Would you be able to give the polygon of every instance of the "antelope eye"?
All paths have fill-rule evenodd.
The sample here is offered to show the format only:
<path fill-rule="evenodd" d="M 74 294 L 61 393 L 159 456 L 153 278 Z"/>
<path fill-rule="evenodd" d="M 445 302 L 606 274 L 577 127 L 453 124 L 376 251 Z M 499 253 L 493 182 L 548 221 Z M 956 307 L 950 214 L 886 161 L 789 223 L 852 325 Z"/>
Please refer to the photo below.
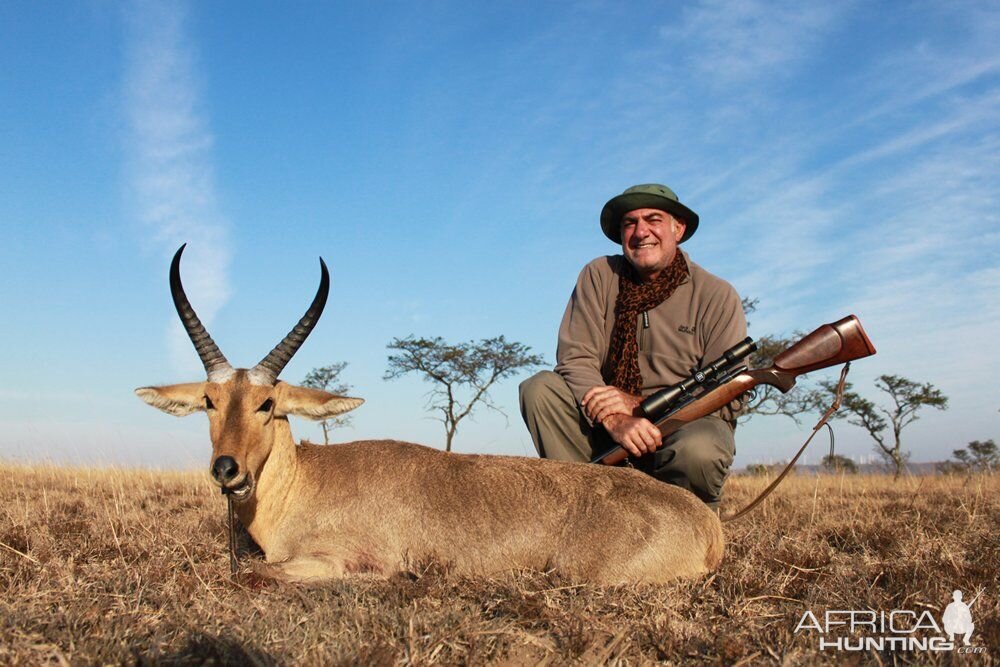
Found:
<path fill-rule="evenodd" d="M 206 395 L 205 398 L 205 407 L 210 410 L 215 408 L 213 407 L 215 407 L 211 399 Z"/>
<path fill-rule="evenodd" d="M 273 406 L 273 402 L 271 398 L 267 398 L 263 403 L 258 409 L 258 412 L 270 412 Z"/>

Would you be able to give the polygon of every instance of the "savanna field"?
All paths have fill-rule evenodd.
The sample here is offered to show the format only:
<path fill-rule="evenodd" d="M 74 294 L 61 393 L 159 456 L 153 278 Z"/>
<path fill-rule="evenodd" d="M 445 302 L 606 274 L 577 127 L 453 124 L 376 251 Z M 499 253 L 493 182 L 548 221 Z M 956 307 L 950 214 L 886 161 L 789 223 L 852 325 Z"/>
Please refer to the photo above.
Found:
<path fill-rule="evenodd" d="M 386 580 L 358 578 L 312 586 L 279 584 L 261 580 L 249 570 L 260 555 L 244 533 L 240 538 L 241 574 L 230 579 L 224 501 L 202 472 L 187 473 L 0 465 L 0 665 L 66 664 L 646 664 L 995 664 L 1000 653 L 1000 476 L 883 477 L 841 475 L 792 477 L 749 517 L 725 525 L 728 551 L 718 572 L 702 580 L 659 586 L 592 587 L 563 579 L 558 572 L 517 572 L 495 579 L 468 579 L 449 573 L 446 562 L 414 563 L 412 570 Z M 986 649 L 977 655 L 915 651 L 820 652 L 816 631 L 793 632 L 807 609 L 821 619 L 824 610 L 928 610 L 938 622 L 954 588 L 963 590 L 967 601 L 983 591 L 971 609 L 976 625 L 972 644 Z M 728 483 L 724 513 L 742 506 L 766 485 L 767 478 L 733 476 Z"/>

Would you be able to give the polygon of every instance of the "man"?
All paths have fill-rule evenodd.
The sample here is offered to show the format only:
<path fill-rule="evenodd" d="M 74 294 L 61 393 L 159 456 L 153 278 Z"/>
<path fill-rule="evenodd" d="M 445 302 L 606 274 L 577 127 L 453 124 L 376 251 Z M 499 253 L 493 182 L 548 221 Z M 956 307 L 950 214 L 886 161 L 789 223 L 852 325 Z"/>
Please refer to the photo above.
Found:
<path fill-rule="evenodd" d="M 724 481 L 735 453 L 735 410 L 730 407 L 690 423 L 666 438 L 659 450 L 660 432 L 649 420 L 634 414 L 643 398 L 690 375 L 693 369 L 714 360 L 747 336 L 741 300 L 731 285 L 698 266 L 678 247 L 696 232 L 700 217 L 679 201 L 673 190 L 661 184 L 633 186 L 604 205 L 600 220 L 605 236 L 622 247 L 622 254 L 595 259 L 583 268 L 559 328 L 556 368 L 536 374 L 520 385 L 521 411 L 540 457 L 585 462 L 618 442 L 637 460 L 637 466 L 661 480 L 690 490 L 712 507 L 718 507 Z"/>
<path fill-rule="evenodd" d="M 967 604 L 962 601 L 963 593 L 956 589 L 953 593 L 953 602 L 948 605 L 943 613 L 942 620 L 945 631 L 948 635 L 950 641 L 954 642 L 954 635 L 964 635 L 963 642 L 965 646 L 969 646 L 971 637 L 975 627 L 970 608 L 978 599 L 978 594 L 972 603 Z"/>

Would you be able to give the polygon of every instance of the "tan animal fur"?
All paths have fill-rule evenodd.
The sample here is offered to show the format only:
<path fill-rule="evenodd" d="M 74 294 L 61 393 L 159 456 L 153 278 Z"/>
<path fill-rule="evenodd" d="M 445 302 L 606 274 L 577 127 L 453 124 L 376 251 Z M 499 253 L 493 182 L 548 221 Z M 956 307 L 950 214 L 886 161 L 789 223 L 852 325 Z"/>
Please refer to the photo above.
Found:
<path fill-rule="evenodd" d="M 237 515 L 265 554 L 267 574 L 290 581 L 336 578 L 355 573 L 386 575 L 429 557 L 452 564 L 457 573 L 490 575 L 517 568 L 555 569 L 574 580 L 606 584 L 666 581 L 710 572 L 720 563 L 724 542 L 719 518 L 692 494 L 631 469 L 518 457 L 454 454 L 396 440 L 363 441 L 327 447 L 294 443 L 288 420 L 290 414 L 321 420 L 354 408 L 363 401 L 276 381 L 261 384 L 259 369 L 220 369 L 214 345 L 207 354 L 198 329 L 188 328 L 210 375 L 224 380 L 136 389 L 136 393 L 149 404 L 178 417 L 201 410 L 208 413 L 216 482 L 235 493 Z M 220 458 L 230 456 L 239 472 L 230 479 L 220 474 Z M 174 296 L 183 320 L 185 296 Z"/>

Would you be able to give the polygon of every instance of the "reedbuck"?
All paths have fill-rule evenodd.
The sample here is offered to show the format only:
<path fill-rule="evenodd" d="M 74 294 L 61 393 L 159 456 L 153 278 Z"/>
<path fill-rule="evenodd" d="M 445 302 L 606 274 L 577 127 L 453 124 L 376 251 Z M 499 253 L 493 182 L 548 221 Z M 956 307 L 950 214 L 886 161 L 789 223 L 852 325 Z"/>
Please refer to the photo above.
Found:
<path fill-rule="evenodd" d="M 171 292 L 178 313 L 207 371 L 207 381 L 135 390 L 148 404 L 176 416 L 207 411 L 213 450 L 210 476 L 234 497 L 238 517 L 265 554 L 264 574 L 290 581 L 337 578 L 353 573 L 390 574 L 427 557 L 451 564 L 457 573 L 487 575 L 520 568 L 555 569 L 573 580 L 605 584 L 662 581 L 699 575 L 715 568 L 723 555 L 723 537 L 718 517 L 690 492 L 665 484 L 633 469 L 517 457 L 455 454 L 397 441 L 362 441 L 333 446 L 296 445 L 289 427 L 289 414 L 320 420 L 351 410 L 364 401 L 280 382 L 277 377 L 316 325 L 328 297 L 329 274 L 321 258 L 321 286 L 304 316 L 279 345 L 252 369 L 234 369 L 207 333 L 185 295 L 178 270 L 183 245 L 174 256 L 170 271 Z"/>

